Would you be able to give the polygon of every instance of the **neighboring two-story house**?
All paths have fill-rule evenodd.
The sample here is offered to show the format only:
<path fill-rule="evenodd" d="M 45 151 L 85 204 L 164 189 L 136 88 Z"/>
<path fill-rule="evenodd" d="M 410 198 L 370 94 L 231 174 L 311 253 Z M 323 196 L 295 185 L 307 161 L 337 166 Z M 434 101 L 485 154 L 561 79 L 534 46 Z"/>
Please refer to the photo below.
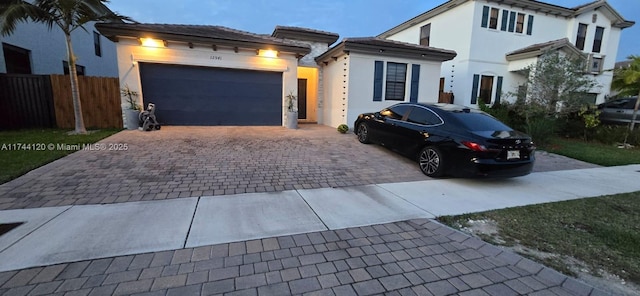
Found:
<path fill-rule="evenodd" d="M 50 30 L 47 24 L 29 22 L 18 24 L 15 31 L 10 36 L 0 36 L 0 73 L 19 74 L 68 74 L 68 65 L 67 48 L 64 34 L 57 26 L 53 26 Z M 86 31 L 79 28 L 72 33 L 72 41 L 75 54 L 77 58 L 77 69 L 78 75 L 113 77 L 118 77 L 116 50 L 115 44 L 100 34 L 94 27 L 94 23 L 90 23 L 85 26 Z"/>
<path fill-rule="evenodd" d="M 488 104 L 498 102 L 510 93 L 516 93 L 518 87 L 526 81 L 526 67 L 535 63 L 546 50 L 559 50 L 569 53 L 583 54 L 588 60 L 585 75 L 592 75 L 599 86 L 591 90 L 589 100 L 593 103 L 603 102 L 609 91 L 613 75 L 611 71 L 605 71 L 614 67 L 621 31 L 635 24 L 626 20 L 605 0 L 600 0 L 572 8 L 530 0 L 450 0 L 379 35 L 380 38 L 455 50 L 458 54 L 454 60 L 443 62 L 440 79 L 440 91 L 454 93 L 456 104 L 475 105 L 479 99 Z"/>

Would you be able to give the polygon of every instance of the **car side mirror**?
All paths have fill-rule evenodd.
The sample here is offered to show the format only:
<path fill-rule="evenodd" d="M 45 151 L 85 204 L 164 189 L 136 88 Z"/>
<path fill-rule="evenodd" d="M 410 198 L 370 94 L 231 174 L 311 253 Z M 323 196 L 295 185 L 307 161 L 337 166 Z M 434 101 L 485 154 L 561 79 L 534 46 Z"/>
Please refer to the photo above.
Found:
<path fill-rule="evenodd" d="M 382 120 L 383 118 L 383 117 L 380 112 L 375 112 L 374 115 L 375 118 L 379 120 Z"/>

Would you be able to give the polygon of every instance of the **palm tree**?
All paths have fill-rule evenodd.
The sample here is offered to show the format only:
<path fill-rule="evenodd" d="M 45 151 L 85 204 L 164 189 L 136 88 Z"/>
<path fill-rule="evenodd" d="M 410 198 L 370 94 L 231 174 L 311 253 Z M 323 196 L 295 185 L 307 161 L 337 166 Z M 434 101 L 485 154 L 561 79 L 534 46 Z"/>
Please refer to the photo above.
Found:
<path fill-rule="evenodd" d="M 629 129 L 633 131 L 635 126 L 635 122 L 640 104 L 640 56 L 632 55 L 627 58 L 631 60 L 630 66 L 614 70 L 614 78 L 612 82 L 612 88 L 620 91 L 620 95 L 627 96 L 638 95 L 634 109 Z"/>
<path fill-rule="evenodd" d="M 65 33 L 68 59 L 75 119 L 75 133 L 82 134 L 86 134 L 79 95 L 75 56 L 73 52 L 71 33 L 76 29 L 81 28 L 86 31 L 84 27 L 87 23 L 97 21 L 120 21 L 131 20 L 129 18 L 114 13 L 106 7 L 107 0 L 0 0 L 0 34 L 4 36 L 12 34 L 15 30 L 18 23 L 31 21 L 46 24 L 50 31 L 55 24 Z"/>

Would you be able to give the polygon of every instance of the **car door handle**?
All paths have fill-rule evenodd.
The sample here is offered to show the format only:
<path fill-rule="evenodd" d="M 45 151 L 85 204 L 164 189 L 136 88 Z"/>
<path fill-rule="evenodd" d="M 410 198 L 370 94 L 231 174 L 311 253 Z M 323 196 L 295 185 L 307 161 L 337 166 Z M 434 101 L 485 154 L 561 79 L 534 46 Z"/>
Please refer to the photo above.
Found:
<path fill-rule="evenodd" d="M 621 110 L 617 110 L 619 111 L 616 111 L 616 113 L 622 113 L 625 111 Z"/>

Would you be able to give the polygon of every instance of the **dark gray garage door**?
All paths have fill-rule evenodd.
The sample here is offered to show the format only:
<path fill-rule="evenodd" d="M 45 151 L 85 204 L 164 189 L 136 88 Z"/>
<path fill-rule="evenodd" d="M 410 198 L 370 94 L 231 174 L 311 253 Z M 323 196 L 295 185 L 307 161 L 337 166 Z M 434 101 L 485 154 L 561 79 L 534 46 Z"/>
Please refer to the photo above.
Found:
<path fill-rule="evenodd" d="M 156 114 L 159 122 L 168 125 L 282 125 L 282 73 L 272 72 L 242 70 L 162 64 L 140 63 L 140 69 L 142 89 L 146 103 L 152 102 L 156 104 Z"/>

